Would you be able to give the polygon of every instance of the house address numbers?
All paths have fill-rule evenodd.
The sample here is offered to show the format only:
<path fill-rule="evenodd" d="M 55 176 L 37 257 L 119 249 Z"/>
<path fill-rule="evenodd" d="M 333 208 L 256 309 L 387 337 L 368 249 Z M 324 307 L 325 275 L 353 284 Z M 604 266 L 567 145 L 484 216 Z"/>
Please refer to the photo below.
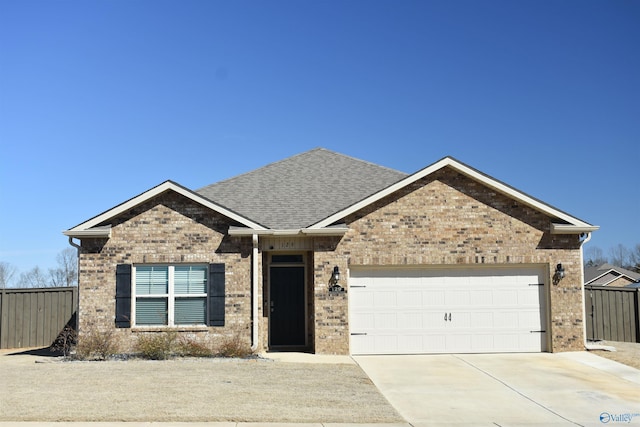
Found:
<path fill-rule="evenodd" d="M 261 241 L 261 250 L 266 251 L 286 251 L 313 250 L 313 239 L 309 237 L 302 237 L 300 238 L 266 238 Z"/>

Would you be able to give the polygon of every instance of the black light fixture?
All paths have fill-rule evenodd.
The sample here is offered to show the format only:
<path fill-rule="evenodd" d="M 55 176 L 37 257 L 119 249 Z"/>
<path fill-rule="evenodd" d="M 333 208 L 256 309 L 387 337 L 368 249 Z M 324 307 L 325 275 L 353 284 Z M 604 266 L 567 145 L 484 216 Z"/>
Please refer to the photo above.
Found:
<path fill-rule="evenodd" d="M 332 292 L 337 293 L 344 292 L 344 288 L 339 285 L 340 275 L 339 267 L 335 266 L 332 273 L 331 277 L 329 281 L 330 286 L 329 287 L 329 291 Z"/>
<path fill-rule="evenodd" d="M 339 282 L 340 278 L 340 273 L 338 265 L 337 267 L 336 265 L 333 269 L 332 275 L 330 281 L 331 285 L 335 285 Z"/>
<path fill-rule="evenodd" d="M 564 278 L 565 274 L 565 270 L 561 263 L 558 263 L 556 267 L 555 274 L 558 279 L 560 279 Z"/>

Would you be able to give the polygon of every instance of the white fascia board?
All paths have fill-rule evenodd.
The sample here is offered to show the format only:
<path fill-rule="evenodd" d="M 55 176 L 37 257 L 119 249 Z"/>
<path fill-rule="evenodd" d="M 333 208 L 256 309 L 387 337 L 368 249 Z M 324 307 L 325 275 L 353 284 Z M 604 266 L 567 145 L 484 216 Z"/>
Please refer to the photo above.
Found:
<path fill-rule="evenodd" d="M 563 224 L 551 223 L 551 234 L 576 234 L 589 233 L 597 230 L 601 227 L 597 226 L 580 226 L 569 224 Z"/>
<path fill-rule="evenodd" d="M 259 235 L 257 236 L 264 235 L 272 235 L 274 230 L 266 229 L 254 229 L 246 227 L 240 227 L 230 226 L 227 233 L 231 236 L 246 236 Z"/>
<path fill-rule="evenodd" d="M 580 220 L 511 187 L 495 179 L 459 162 L 451 157 L 447 157 L 382 190 L 355 204 L 342 211 L 338 212 L 311 226 L 313 228 L 318 228 L 325 227 L 395 192 L 441 169 L 445 167 L 450 167 L 464 175 L 491 188 L 496 191 L 546 214 L 564 220 L 573 226 L 589 228 L 593 231 L 599 228 Z"/>
<path fill-rule="evenodd" d="M 77 236 L 77 233 L 87 231 L 101 223 L 125 212 L 167 191 L 172 190 L 197 203 L 221 214 L 248 227 L 259 230 L 264 230 L 264 227 L 241 216 L 221 206 L 216 204 L 201 196 L 171 181 L 165 181 L 165 182 L 123 203 L 83 223 L 62 233 L 68 236 L 72 235 Z"/>
<path fill-rule="evenodd" d="M 64 230 L 63 234 L 69 237 L 80 238 L 109 238 L 111 235 L 111 227 L 98 227 L 93 229 L 72 231 L 73 230 L 65 231 Z"/>
<path fill-rule="evenodd" d="M 346 227 L 334 228 L 317 228 L 306 228 L 301 230 L 302 233 L 307 235 L 324 236 L 343 236 L 350 229 Z"/>
<path fill-rule="evenodd" d="M 319 229 L 317 228 L 287 229 L 273 229 L 257 230 L 241 227 L 230 227 L 227 233 L 231 236 L 253 236 L 251 235 L 279 237 L 280 236 L 297 236 L 302 235 L 325 236 L 343 236 L 348 230 L 348 228 L 323 228 Z"/>

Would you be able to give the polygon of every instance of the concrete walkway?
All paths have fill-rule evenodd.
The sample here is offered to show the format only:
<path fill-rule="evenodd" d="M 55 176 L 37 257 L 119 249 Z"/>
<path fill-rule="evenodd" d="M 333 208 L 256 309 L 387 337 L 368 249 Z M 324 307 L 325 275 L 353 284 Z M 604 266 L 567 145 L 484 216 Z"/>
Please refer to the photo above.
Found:
<path fill-rule="evenodd" d="M 587 426 L 621 422 L 628 425 L 640 425 L 640 371 L 586 352 L 569 353 L 448 355 L 394 356 L 360 356 L 354 358 L 399 413 L 414 427 L 445 425 L 529 426 L 533 425 L 558 426 L 582 425 Z"/>

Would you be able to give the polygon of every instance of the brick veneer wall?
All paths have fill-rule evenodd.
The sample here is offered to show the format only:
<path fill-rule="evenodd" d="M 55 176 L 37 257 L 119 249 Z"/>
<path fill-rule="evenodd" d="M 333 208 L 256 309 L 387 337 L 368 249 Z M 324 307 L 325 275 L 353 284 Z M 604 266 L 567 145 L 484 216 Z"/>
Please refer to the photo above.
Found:
<path fill-rule="evenodd" d="M 225 327 L 179 328 L 180 332 L 192 339 L 215 346 L 224 338 L 238 334 L 246 343 L 250 343 L 251 301 L 251 238 L 239 238 L 226 235 L 230 220 L 173 192 L 166 192 L 116 218 L 112 224 L 111 237 L 107 239 L 82 239 L 79 266 L 80 272 L 79 295 L 79 327 L 80 339 L 90 331 L 114 329 L 123 351 L 131 350 L 142 328 L 115 328 L 115 273 L 117 264 L 160 263 L 164 264 L 191 263 L 225 263 L 226 293 Z"/>
<path fill-rule="evenodd" d="M 315 269 L 316 273 L 315 294 L 316 307 L 315 320 L 316 335 L 315 352 L 349 354 L 349 344 L 347 295 L 336 297 L 329 296 L 327 283 L 334 265 L 338 265 L 344 273 L 348 266 L 387 265 L 454 266 L 486 264 L 499 265 L 537 264 L 546 266 L 550 313 L 548 333 L 551 351 L 583 350 L 583 320 L 580 251 L 579 237 L 574 235 L 551 235 L 549 217 L 496 192 L 450 169 L 445 168 L 349 216 L 346 221 L 350 229 L 342 239 L 316 238 Z M 555 284 L 552 277 L 556 263 L 562 263 L 566 271 L 566 277 Z"/>
<path fill-rule="evenodd" d="M 583 346 L 583 317 L 579 236 L 572 235 L 550 235 L 550 218 L 489 189 L 450 169 L 443 169 L 345 218 L 350 229 L 344 237 L 315 237 L 313 253 L 308 253 L 310 290 L 312 294 L 310 344 L 317 354 L 349 354 L 348 293 L 329 293 L 329 282 L 334 265 L 343 273 L 342 284 L 346 289 L 348 266 L 401 265 L 430 266 L 495 265 L 546 265 L 550 310 L 548 334 L 552 351 L 582 350 Z M 113 329 L 125 348 L 132 348 L 139 331 L 135 329 L 114 329 L 115 308 L 115 267 L 121 263 L 226 263 L 226 325 L 222 327 L 200 327 L 182 332 L 191 338 L 215 345 L 223 338 L 238 334 L 249 344 L 251 320 L 251 237 L 229 237 L 226 233 L 230 224 L 228 219 L 173 192 L 167 192 L 137 207 L 112 222 L 112 233 L 110 239 L 83 239 L 80 260 L 80 289 L 79 320 L 81 337 L 91 330 Z M 268 312 L 266 291 L 267 259 L 261 255 L 259 281 L 259 350 L 266 350 L 268 339 Z M 558 263 L 565 265 L 566 278 L 556 283 L 552 280 L 553 268 Z"/>

